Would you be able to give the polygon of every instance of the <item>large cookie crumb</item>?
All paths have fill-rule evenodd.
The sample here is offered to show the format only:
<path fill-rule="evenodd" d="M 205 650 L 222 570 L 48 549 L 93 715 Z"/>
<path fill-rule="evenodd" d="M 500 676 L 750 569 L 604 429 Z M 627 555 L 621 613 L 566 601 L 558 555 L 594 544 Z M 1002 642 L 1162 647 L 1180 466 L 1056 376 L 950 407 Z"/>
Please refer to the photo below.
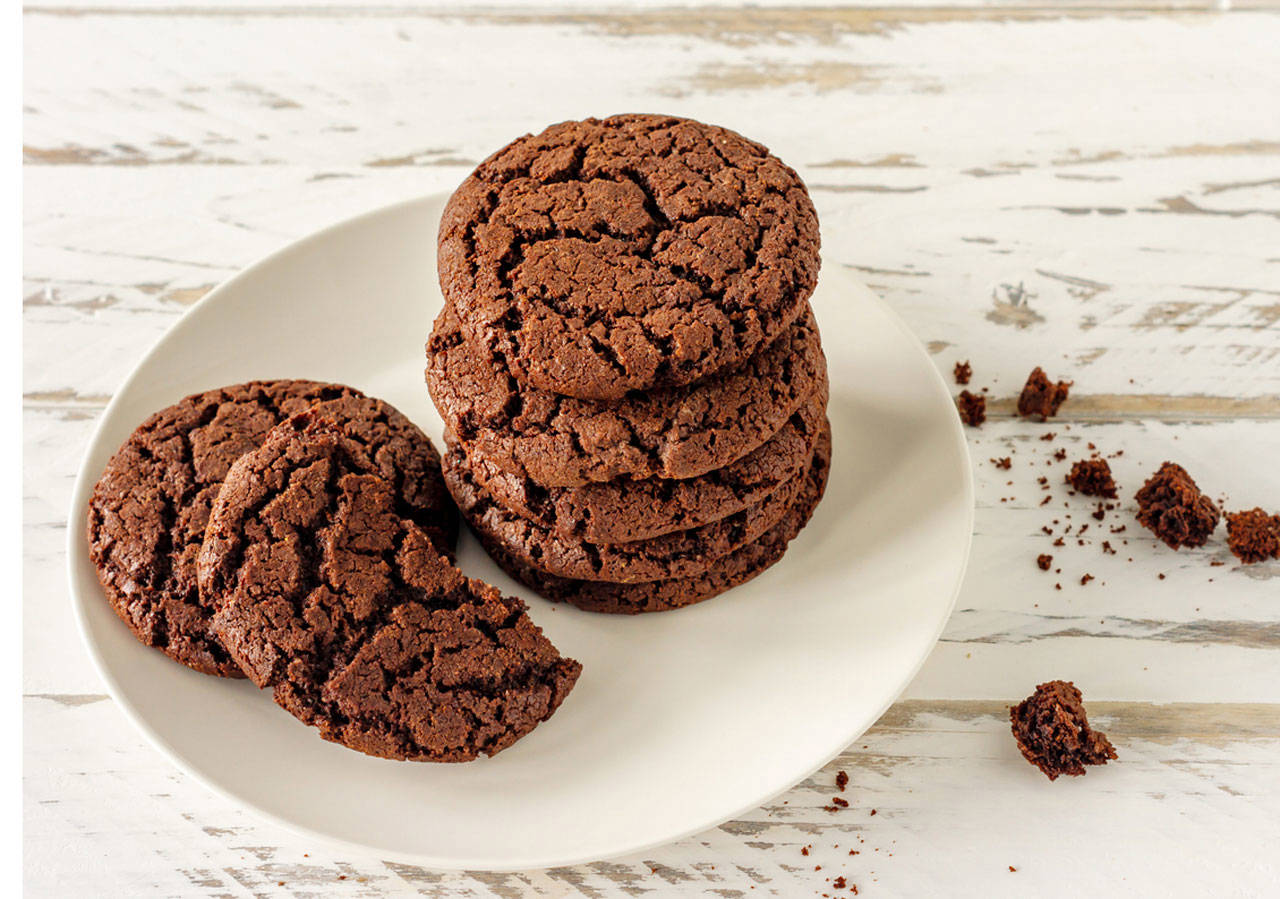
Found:
<path fill-rule="evenodd" d="M 1062 775 L 1078 776 L 1085 774 L 1085 765 L 1099 765 L 1117 757 L 1115 749 L 1103 733 L 1091 729 L 1083 706 L 1081 692 L 1070 682 L 1055 680 L 1037 686 L 1034 694 L 1010 709 L 1011 729 L 1020 750 L 1027 761 L 1039 768 L 1051 781 Z"/>
<path fill-rule="evenodd" d="M 1102 458 L 1094 459 L 1080 460 L 1074 463 L 1067 480 L 1075 490 L 1084 495 L 1117 498 L 1117 489 L 1108 462 Z"/>
<path fill-rule="evenodd" d="M 985 420 L 985 397 L 970 392 L 966 390 L 960 393 L 958 399 L 958 407 L 961 419 L 967 425 L 971 427 L 979 427 Z"/>
<path fill-rule="evenodd" d="M 1060 381 L 1055 384 L 1049 380 L 1043 369 L 1037 366 L 1030 374 L 1018 400 L 1017 407 L 1018 414 L 1023 417 L 1038 417 L 1042 422 L 1055 415 L 1063 402 L 1067 399 L 1072 381 Z"/>
<path fill-rule="evenodd" d="M 1171 548 L 1176 549 L 1182 546 L 1197 547 L 1205 543 L 1218 524 L 1220 512 L 1212 501 L 1202 493 L 1184 468 L 1167 460 L 1145 483 L 1135 496 L 1139 509 L 1137 519 Z"/>
<path fill-rule="evenodd" d="M 1226 514 L 1229 548 L 1244 564 L 1260 563 L 1268 558 L 1280 558 L 1280 515 L 1270 515 L 1260 508 L 1256 507 L 1250 510 Z"/>

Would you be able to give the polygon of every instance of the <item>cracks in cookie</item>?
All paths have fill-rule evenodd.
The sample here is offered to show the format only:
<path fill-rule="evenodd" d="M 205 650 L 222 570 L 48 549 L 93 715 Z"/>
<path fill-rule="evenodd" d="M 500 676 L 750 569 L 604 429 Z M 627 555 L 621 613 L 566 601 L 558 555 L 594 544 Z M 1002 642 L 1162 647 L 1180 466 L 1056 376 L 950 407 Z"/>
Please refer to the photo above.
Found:
<path fill-rule="evenodd" d="M 710 195 L 719 175 L 729 168 L 760 182 L 760 172 L 772 159 L 763 147 L 743 140 L 743 159 L 731 160 L 719 136 L 685 133 L 681 120 L 671 119 L 639 124 L 627 119 L 588 123 L 608 134 L 627 134 L 657 164 L 678 154 L 689 172 L 696 172 L 701 181 L 677 174 L 670 197 L 691 206 L 680 215 L 665 207 L 647 173 L 628 156 L 597 159 L 591 168 L 586 165 L 587 142 L 609 146 L 595 131 L 581 137 L 570 128 L 524 140 L 537 143 L 539 154 L 531 159 L 519 159 L 522 143 L 506 149 L 479 167 L 469 180 L 476 194 L 474 215 L 462 210 L 441 245 L 452 239 L 461 242 L 461 252 L 450 254 L 466 260 L 466 284 L 476 291 L 480 256 L 475 224 L 466 218 L 491 223 L 507 196 L 506 186 L 519 181 L 535 181 L 535 185 L 576 181 L 587 183 L 597 177 L 629 181 L 640 191 L 644 212 L 653 225 L 637 234 L 619 233 L 606 220 L 590 235 L 563 228 L 515 229 L 516 235 L 497 263 L 498 295 L 514 306 L 513 274 L 527 256 L 528 245 L 547 239 L 616 240 L 631 248 L 631 255 L 652 262 L 659 236 L 672 233 L 672 227 L 709 216 L 725 216 L 746 222 L 754 232 L 750 248 L 743 248 L 744 260 L 717 277 L 735 283 L 758 269 L 767 235 L 799 213 L 802 219 L 813 212 L 801 187 L 780 187 L 768 181 L 753 183 L 752 200 L 773 210 L 766 222 L 756 216 L 744 217 L 741 206 Z M 714 334 L 715 348 L 699 348 L 698 357 L 670 362 L 674 343 L 669 335 L 656 334 L 641 315 L 626 315 L 638 323 L 646 340 L 654 347 L 654 379 L 659 383 L 693 378 L 724 351 L 725 335 Z M 687 264 L 662 266 L 676 280 L 687 283 L 713 304 L 723 305 L 730 319 L 743 312 L 743 306 L 711 277 Z M 779 302 L 779 308 L 795 306 L 814 280 L 806 265 L 792 262 L 785 275 L 790 288 Z M 585 330 L 597 322 L 612 323 L 616 314 L 552 306 L 557 314 Z M 590 351 L 628 384 L 627 367 L 598 335 L 590 335 Z M 530 174 L 537 159 L 546 160 L 572 145 L 572 158 L 555 173 L 535 179 Z M 519 366 L 520 339 L 516 329 L 503 327 L 502 346 L 493 347 L 511 365 Z M 752 345 L 757 325 L 731 321 L 728 328 L 738 341 Z M 790 260 L 803 235 L 793 227 L 775 261 Z M 699 164 L 701 151 L 717 160 L 718 166 Z M 799 182 L 795 172 L 778 162 L 777 169 Z M 692 198 L 688 194 L 697 184 L 703 196 Z M 789 209 L 792 216 L 777 215 L 779 208 Z M 738 364 L 736 356 L 724 364 Z"/>

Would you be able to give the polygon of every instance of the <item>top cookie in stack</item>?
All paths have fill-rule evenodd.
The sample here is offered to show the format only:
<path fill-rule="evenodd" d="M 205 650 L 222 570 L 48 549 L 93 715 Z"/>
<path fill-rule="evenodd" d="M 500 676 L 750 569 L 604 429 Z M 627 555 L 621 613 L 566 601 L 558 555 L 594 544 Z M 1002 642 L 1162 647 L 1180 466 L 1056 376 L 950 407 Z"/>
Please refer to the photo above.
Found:
<path fill-rule="evenodd" d="M 672 608 L 710 597 L 772 565 L 808 518 L 823 491 L 830 451 L 826 419 L 826 366 L 809 299 L 820 267 L 817 217 L 800 177 L 760 145 L 723 128 L 668 116 L 626 115 L 564 123 L 516 140 L 481 164 L 455 192 L 444 212 L 439 238 L 440 281 L 446 301 L 428 345 L 427 384 L 449 431 L 445 479 L 468 521 L 503 568 L 544 595 L 598 611 L 633 612 Z"/>

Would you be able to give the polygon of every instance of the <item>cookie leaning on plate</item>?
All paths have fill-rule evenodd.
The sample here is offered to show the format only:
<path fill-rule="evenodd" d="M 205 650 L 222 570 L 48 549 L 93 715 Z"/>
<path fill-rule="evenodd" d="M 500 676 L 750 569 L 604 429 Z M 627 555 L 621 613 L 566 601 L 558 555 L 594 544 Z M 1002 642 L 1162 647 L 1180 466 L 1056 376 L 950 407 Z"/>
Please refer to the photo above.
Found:
<path fill-rule="evenodd" d="M 444 297 L 473 341 L 503 359 L 503 366 L 524 385 L 584 399 L 617 400 L 634 391 L 689 384 L 739 366 L 778 335 L 800 314 L 818 279 L 820 237 L 814 207 L 799 176 L 759 144 L 725 128 L 671 116 L 633 114 L 561 123 L 514 141 L 481 163 L 452 196 L 442 217 L 438 241 L 439 278 Z"/>
<path fill-rule="evenodd" d="M 228 470 L 241 455 L 258 447 L 272 428 L 291 415 L 318 406 L 371 452 L 381 474 L 393 482 L 403 513 L 420 525 L 443 552 L 450 552 L 457 539 L 458 514 L 442 482 L 439 456 L 427 436 L 393 407 L 347 386 L 302 380 L 253 381 L 195 394 L 151 416 L 130 437 L 109 462 L 90 499 L 88 525 L 90 553 L 112 606 L 142 643 L 160 649 L 175 660 L 205 673 L 230 677 L 244 676 L 209 629 L 210 607 L 199 595 L 195 566 L 210 510 Z"/>
<path fill-rule="evenodd" d="M 110 459 L 90 498 L 87 525 L 90 555 L 112 607 L 142 643 L 160 649 L 177 662 L 207 674 L 242 677 L 238 667 L 208 630 L 209 611 L 199 598 L 194 565 L 210 510 L 227 471 L 242 454 L 256 448 L 271 429 L 287 417 L 323 401 L 363 396 L 351 387 L 305 380 L 251 381 L 191 395 L 147 418 Z"/>
<path fill-rule="evenodd" d="M 422 529 L 400 514 L 395 488 L 381 476 L 366 451 L 332 423 L 306 412 L 275 428 L 260 448 L 240 458 L 231 469 L 214 506 L 199 560 L 200 589 L 215 607 L 213 630 L 254 684 L 272 687 L 278 704 L 334 742 L 379 757 L 425 761 L 463 761 L 507 747 L 553 714 L 577 680 L 580 664 L 562 657 L 528 617 L 522 602 L 461 574 L 431 543 Z"/>

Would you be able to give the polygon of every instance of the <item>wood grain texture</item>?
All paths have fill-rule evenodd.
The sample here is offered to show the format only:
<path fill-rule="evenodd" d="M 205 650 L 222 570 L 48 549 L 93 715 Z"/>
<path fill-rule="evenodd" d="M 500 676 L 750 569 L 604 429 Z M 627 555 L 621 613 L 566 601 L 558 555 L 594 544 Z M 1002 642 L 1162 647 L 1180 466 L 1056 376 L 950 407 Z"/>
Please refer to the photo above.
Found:
<path fill-rule="evenodd" d="M 1280 709 L 1274 704 L 1203 704 L 1090 703 L 1092 720 L 1116 742 L 1120 759 L 1079 779 L 1051 784 L 1020 759 L 1008 733 L 1007 704 L 994 701 L 907 701 L 896 704 L 875 727 L 821 771 L 752 813 L 660 850 L 583 866 L 506 874 L 437 872 L 287 838 L 160 763 L 106 698 L 27 696 L 26 717 L 58 740 L 41 753 L 28 752 L 28 884 L 65 895 L 96 893 L 105 885 L 128 884 L 140 894 L 187 896 L 667 896 L 821 895 L 838 875 L 859 886 L 859 895 L 1062 895 L 1062 856 L 1042 843 L 1048 834 L 1073 849 L 1070 858 L 1092 857 L 1092 847 L 1112 847 L 1099 860 L 1072 873 L 1070 890 L 1112 894 L 1121 870 L 1139 893 L 1157 890 L 1173 895 L 1216 894 L 1227 871 L 1242 894 L 1262 894 L 1278 875 L 1273 851 L 1280 805 L 1273 785 L 1280 774 Z M 842 795 L 833 786 L 837 770 L 847 770 L 851 783 Z M 849 800 L 848 810 L 826 811 L 834 794 Z M 1231 836 L 1210 849 L 1211 833 Z M 1200 847 L 1180 856 L 1170 846 Z"/>
<path fill-rule="evenodd" d="M 819 895 L 842 873 L 866 895 L 1064 895 L 1063 866 L 1074 865 L 1069 891 L 1263 895 L 1280 890 L 1273 849 L 1280 839 L 1280 563 L 1240 567 L 1217 537 L 1203 549 L 1170 553 L 1135 524 L 1131 492 L 1166 457 L 1180 462 L 1227 507 L 1280 506 L 1280 274 L 1280 16 L 1266 10 L 1225 14 L 1105 3 L 1038 10 L 1018 1 L 959 8 L 792 7 L 595 10 L 584 4 L 437 9 L 358 4 L 31 6 L 24 22 L 24 777 L 28 890 L 34 895 L 286 896 L 411 894 L 456 896 Z M 261 255 L 324 224 L 413 195 L 451 189 L 478 160 L 513 136 L 559 119 L 631 109 L 668 110 L 721 122 L 761 139 L 803 172 L 823 216 L 825 266 L 846 266 L 886 298 L 927 346 L 944 375 L 966 358 L 992 398 L 988 425 L 969 432 L 979 500 L 970 572 L 944 637 L 902 701 L 834 764 L 751 815 L 644 856 L 546 872 L 445 874 L 329 851 L 254 820 L 171 769 L 128 727 L 78 645 L 61 567 L 71 484 L 95 418 L 141 354 L 206 291 Z M 1049 784 L 1016 757 L 1003 709 L 1049 677 L 1075 678 L 1122 758 L 1080 780 Z M 1067 466 L 1092 444 L 1112 458 L 1122 498 L 1103 523 L 1061 484 Z M 1042 426 L 1013 418 L 1013 399 L 1032 365 L 1076 382 L 1059 420 Z M 851 774 L 850 812 L 825 813 L 838 767 Z M 1036 568 L 1038 553 L 1051 552 L 1061 573 Z M 828 352 L 856 352 L 856 345 L 829 338 Z"/>

